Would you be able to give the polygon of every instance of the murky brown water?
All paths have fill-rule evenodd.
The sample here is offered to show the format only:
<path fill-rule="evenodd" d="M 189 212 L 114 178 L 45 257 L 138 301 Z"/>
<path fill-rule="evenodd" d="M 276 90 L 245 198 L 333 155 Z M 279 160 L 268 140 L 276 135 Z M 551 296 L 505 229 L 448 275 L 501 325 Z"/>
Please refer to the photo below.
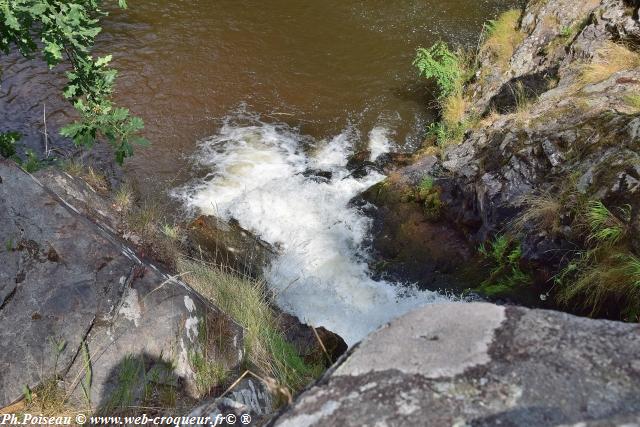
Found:
<path fill-rule="evenodd" d="M 468 46 L 474 45 L 483 22 L 519 2 L 507 0 L 268 0 L 195 0 L 161 1 L 142 0 L 131 3 L 128 11 L 115 11 L 105 23 L 98 50 L 114 53 L 116 67 L 120 69 L 117 99 L 146 120 L 146 136 L 152 141 L 152 147 L 138 151 L 134 159 L 127 162 L 126 173 L 140 181 L 142 189 L 149 192 L 184 181 L 189 176 L 186 156 L 192 152 L 197 140 L 216 132 L 225 117 L 240 109 L 257 114 L 266 122 L 285 122 L 314 137 L 331 137 L 351 125 L 364 136 L 377 124 L 391 129 L 398 145 L 410 145 L 420 139 L 423 126 L 431 117 L 427 107 L 432 99 L 429 89 L 417 76 L 411 64 L 416 47 L 430 44 L 439 39 Z M 44 103 L 48 113 L 48 129 L 56 144 L 66 146 L 55 134 L 70 110 L 58 94 L 63 81 L 60 74 L 49 72 L 40 61 L 28 61 L 13 55 L 0 60 L 4 73 L 0 96 L 0 131 L 20 130 L 29 146 L 42 149 L 42 116 Z"/>

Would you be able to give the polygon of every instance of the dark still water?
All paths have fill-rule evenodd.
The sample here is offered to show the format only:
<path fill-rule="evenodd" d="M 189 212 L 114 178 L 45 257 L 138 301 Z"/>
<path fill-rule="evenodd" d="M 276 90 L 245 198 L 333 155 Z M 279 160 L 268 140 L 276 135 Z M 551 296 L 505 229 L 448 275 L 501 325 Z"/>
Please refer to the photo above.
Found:
<path fill-rule="evenodd" d="M 100 53 L 114 53 L 114 64 L 120 71 L 117 93 L 118 101 L 144 118 L 146 125 L 145 136 L 152 141 L 152 147 L 139 151 L 126 165 L 126 171 L 145 193 L 169 187 L 189 179 L 187 156 L 194 151 L 196 141 L 218 131 L 225 117 L 243 111 L 258 115 L 262 121 L 286 123 L 315 138 L 330 138 L 350 127 L 355 139 L 365 139 L 374 128 L 383 127 L 394 144 L 409 147 L 420 140 L 425 123 L 432 119 L 428 107 L 432 99 L 428 86 L 417 77 L 411 64 L 416 48 L 440 39 L 464 46 L 473 46 L 484 21 L 518 2 L 501 0 L 305 0 L 216 0 L 161 1 L 141 0 L 130 3 L 130 10 L 115 10 L 105 23 L 98 47 Z M 58 94 L 63 83 L 61 70 L 52 73 L 39 61 L 28 61 L 13 55 L 0 59 L 3 75 L 0 91 L 0 131 L 20 130 L 27 145 L 41 151 L 43 147 L 43 107 L 46 103 L 48 131 L 56 144 L 66 146 L 56 135 L 60 125 L 67 120 L 70 108 Z"/>

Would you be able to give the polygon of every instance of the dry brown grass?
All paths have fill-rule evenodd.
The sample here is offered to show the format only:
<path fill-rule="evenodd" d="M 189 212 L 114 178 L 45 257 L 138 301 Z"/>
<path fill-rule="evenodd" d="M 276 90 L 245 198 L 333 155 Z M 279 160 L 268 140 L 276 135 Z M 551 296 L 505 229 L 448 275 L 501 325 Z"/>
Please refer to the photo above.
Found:
<path fill-rule="evenodd" d="M 109 185 L 107 180 L 105 176 L 97 171 L 92 167 L 88 167 L 85 172 L 81 176 L 84 181 L 92 188 L 96 191 L 101 192 L 107 192 L 109 189 Z"/>
<path fill-rule="evenodd" d="M 41 415 L 45 417 L 68 417 L 72 420 L 72 425 L 76 426 L 75 419 L 76 415 L 88 412 L 85 410 L 81 410 L 74 405 L 69 400 L 69 395 L 56 379 L 52 379 L 44 382 L 32 392 L 28 399 L 26 397 L 19 406 L 22 406 L 19 410 L 14 412 L 20 417 L 23 414 Z"/>
<path fill-rule="evenodd" d="M 521 232 L 526 225 L 531 225 L 537 230 L 550 232 L 555 235 L 561 228 L 560 219 L 563 206 L 558 196 L 548 193 L 543 193 L 538 195 L 529 195 L 523 196 L 520 200 L 524 207 L 523 210 L 513 223 L 514 229 Z"/>
<path fill-rule="evenodd" d="M 521 14 L 520 10 L 514 9 L 506 12 L 499 16 L 497 20 L 491 22 L 488 27 L 488 35 L 481 48 L 483 51 L 487 51 L 491 53 L 499 66 L 503 69 L 507 67 L 511 58 L 517 47 L 524 39 L 524 35 L 519 29 L 519 22 Z"/>
<path fill-rule="evenodd" d="M 463 94 L 462 90 L 459 90 L 450 95 L 443 101 L 442 108 L 442 119 L 446 124 L 455 125 L 464 121 L 465 118 L 465 114 L 468 103 Z"/>
<path fill-rule="evenodd" d="M 604 81 L 611 77 L 615 73 L 626 70 L 631 70 L 640 67 L 640 55 L 636 52 L 631 50 L 625 45 L 608 41 L 602 48 L 597 51 L 595 56 L 591 62 L 582 66 L 580 76 L 580 82 L 584 85 L 592 84 Z"/>
<path fill-rule="evenodd" d="M 113 206 L 117 212 L 125 214 L 129 212 L 133 205 L 134 199 L 134 192 L 130 185 L 124 184 L 114 193 L 113 200 Z"/>

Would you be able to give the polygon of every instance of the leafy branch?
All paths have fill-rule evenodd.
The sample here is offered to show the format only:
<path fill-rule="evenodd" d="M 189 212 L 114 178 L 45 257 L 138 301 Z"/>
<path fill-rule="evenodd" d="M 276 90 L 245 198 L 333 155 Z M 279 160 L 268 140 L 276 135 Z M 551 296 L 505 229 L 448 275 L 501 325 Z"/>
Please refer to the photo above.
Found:
<path fill-rule="evenodd" d="M 128 109 L 116 106 L 112 100 L 113 86 L 118 72 L 108 66 L 112 59 L 111 55 L 94 58 L 90 52 L 101 29 L 98 21 L 108 14 L 102 8 L 102 0 L 0 0 L 0 51 L 6 54 L 14 45 L 24 57 L 31 58 L 39 49 L 36 39 L 41 41 L 43 57 L 51 70 L 65 59 L 71 64 L 71 71 L 66 73 L 68 82 L 62 94 L 73 104 L 81 119 L 63 127 L 60 135 L 71 138 L 77 146 L 90 146 L 99 138 L 104 138 L 113 146 L 117 162 L 122 164 L 125 158 L 133 155 L 133 144 L 147 145 L 148 141 L 138 135 L 144 126 L 142 119 L 131 115 Z M 126 0 L 118 0 L 119 7 L 127 8 Z"/>

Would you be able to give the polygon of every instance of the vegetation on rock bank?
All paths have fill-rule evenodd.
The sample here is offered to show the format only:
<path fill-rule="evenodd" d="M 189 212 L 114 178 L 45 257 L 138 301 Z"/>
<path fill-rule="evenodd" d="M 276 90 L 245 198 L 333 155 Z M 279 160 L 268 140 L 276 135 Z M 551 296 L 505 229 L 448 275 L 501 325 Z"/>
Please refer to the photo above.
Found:
<path fill-rule="evenodd" d="M 576 6 L 572 20 L 564 22 L 548 19 L 553 12 L 527 20 L 539 26 L 520 27 L 524 15 L 533 16 L 540 5 L 530 5 L 526 11 L 513 10 L 486 24 L 476 55 L 453 50 L 442 43 L 418 51 L 415 63 L 421 75 L 434 81 L 438 89 L 439 122 L 431 125 L 422 155 L 436 154 L 441 157 L 437 167 L 424 172 L 430 188 L 436 188 L 440 198 L 436 203 L 446 219 L 462 218 L 461 208 L 479 203 L 484 211 L 479 235 L 477 225 L 467 229 L 473 241 L 483 242 L 478 249 L 489 270 L 488 276 L 477 290 L 489 297 L 545 302 L 548 296 L 567 310 L 590 315 L 636 321 L 640 319 L 640 260 L 637 230 L 639 210 L 637 191 L 638 151 L 637 140 L 625 133 L 638 119 L 637 94 L 631 85 L 640 71 L 640 54 L 632 39 L 621 34 L 605 35 L 587 59 L 571 57 L 570 45 L 581 42 L 580 35 L 588 26 L 608 28 L 589 15 L 598 16 L 598 1 Z M 533 55 L 547 55 L 546 71 L 514 78 L 517 51 L 527 37 L 537 37 L 533 43 L 543 43 Z M 532 171 L 511 172 L 510 165 L 519 157 Z M 523 183 L 511 182 L 515 173 L 524 174 Z M 510 184 L 514 195 L 501 193 Z M 477 192 L 492 191 L 492 200 Z M 567 107 L 556 108 L 564 96 Z M 425 206 L 425 216 L 432 218 L 431 209 Z M 527 148 L 541 144 L 540 152 Z M 456 170 L 474 171 L 458 176 Z M 540 154 L 550 158 L 541 163 Z"/>

